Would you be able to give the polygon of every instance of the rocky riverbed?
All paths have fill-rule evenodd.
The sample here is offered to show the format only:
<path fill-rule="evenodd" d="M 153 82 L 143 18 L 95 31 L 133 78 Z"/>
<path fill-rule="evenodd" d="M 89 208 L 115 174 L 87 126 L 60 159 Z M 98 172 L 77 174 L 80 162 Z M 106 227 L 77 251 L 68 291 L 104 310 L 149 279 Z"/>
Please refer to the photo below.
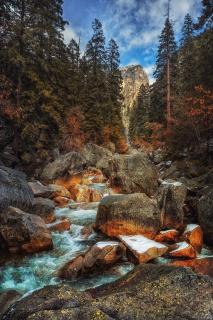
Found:
<path fill-rule="evenodd" d="M 173 163 L 168 163 L 155 154 L 150 158 L 142 152 L 133 151 L 128 155 L 114 155 L 109 150 L 90 144 L 80 153 L 72 152 L 62 156 L 46 166 L 41 175 L 41 182 L 32 179 L 27 183 L 26 178 L 15 171 L 1 166 L 0 173 L 4 185 L 17 188 L 15 200 L 6 194 L 0 214 L 0 319 L 79 319 L 170 319 L 213 319 L 212 295 L 213 258 L 211 249 L 212 241 L 212 186 L 209 175 L 191 174 L 183 172 Z M 26 206 L 24 206 L 24 197 L 27 192 L 26 197 Z M 171 296 L 176 298 L 171 304 Z M 99 285 L 110 284 L 99 288 Z M 17 300 L 22 299 L 9 308 Z"/>

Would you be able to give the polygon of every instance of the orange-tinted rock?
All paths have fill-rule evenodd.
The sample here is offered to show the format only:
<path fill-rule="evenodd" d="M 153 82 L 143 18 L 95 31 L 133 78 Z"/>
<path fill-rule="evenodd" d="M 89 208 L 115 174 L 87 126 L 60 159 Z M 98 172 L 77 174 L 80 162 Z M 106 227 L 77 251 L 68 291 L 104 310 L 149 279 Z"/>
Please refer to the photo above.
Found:
<path fill-rule="evenodd" d="M 201 252 L 201 250 L 203 246 L 203 232 L 200 226 L 195 224 L 191 224 L 187 225 L 186 229 L 184 232 L 182 236 L 182 239 L 186 241 L 192 245 L 195 249 L 197 252 Z"/>
<path fill-rule="evenodd" d="M 98 242 L 85 253 L 75 258 L 66 264 L 59 272 L 59 277 L 67 279 L 75 279 L 83 275 L 89 274 L 103 270 L 117 262 L 125 253 L 125 248 L 123 244 L 115 241 L 104 241 L 102 242 Z"/>
<path fill-rule="evenodd" d="M 104 233 L 111 237 L 115 237 L 121 235 L 136 235 L 141 234 L 153 240 L 160 230 L 160 213 L 156 202 L 154 199 L 150 199 L 146 194 L 137 194 L 123 195 L 112 195 L 104 197 L 101 201 L 99 205 L 96 220 L 96 228 L 100 230 Z"/>
<path fill-rule="evenodd" d="M 57 206 L 62 207 L 68 206 L 66 205 L 69 203 L 70 199 L 66 197 L 59 196 L 55 198 L 54 199 L 54 200 Z"/>
<path fill-rule="evenodd" d="M 56 221 L 56 222 L 49 225 L 48 228 L 51 231 L 63 232 L 64 231 L 69 231 L 70 229 L 71 224 L 69 220 L 67 219 L 63 219 L 59 221 Z"/>
<path fill-rule="evenodd" d="M 52 249 L 53 244 L 52 241 L 51 234 L 44 222 L 39 216 L 32 214 L 27 213 L 13 207 L 9 207 L 0 213 L 0 236 L 3 242 L 5 248 L 12 252 L 34 253 L 45 250 Z"/>
<path fill-rule="evenodd" d="M 53 199 L 59 196 L 66 197 L 70 198 L 71 197 L 70 193 L 65 187 L 58 185 L 54 184 L 50 184 L 49 186 L 48 184 L 48 187 L 51 191 L 52 192 L 51 197 Z"/>
<path fill-rule="evenodd" d="M 68 190 L 70 190 L 77 185 L 82 183 L 83 172 L 81 172 L 74 175 L 70 176 L 69 176 L 66 178 L 61 178 L 56 180 L 55 183 L 56 184 L 66 188 Z"/>
<path fill-rule="evenodd" d="M 175 229 L 171 229 L 171 230 L 162 231 L 155 237 L 155 241 L 160 242 L 177 242 L 179 234 L 180 233 L 176 230 Z"/>
<path fill-rule="evenodd" d="M 193 259 L 196 258 L 197 255 L 195 250 L 191 245 L 186 242 L 181 242 L 176 244 L 177 246 L 177 248 L 176 249 L 169 252 L 169 255 L 172 257 L 176 257 L 189 258 Z"/>
<path fill-rule="evenodd" d="M 183 267 L 189 267 L 195 272 L 201 274 L 208 275 L 212 277 L 213 277 L 213 257 L 204 257 L 206 258 L 202 258 L 187 260 L 177 260 L 173 262 L 170 263 L 170 265 L 178 266 Z"/>
<path fill-rule="evenodd" d="M 119 236 L 119 238 L 123 243 L 131 252 L 135 257 L 138 263 L 144 263 L 154 259 L 163 255 L 164 254 L 168 251 L 168 247 L 164 245 L 149 239 L 143 236 L 139 235 L 134 235 L 136 236 Z"/>
<path fill-rule="evenodd" d="M 89 187 L 85 185 L 77 185 L 72 191 L 72 196 L 75 201 L 80 202 L 98 202 L 102 199 L 103 195 L 100 191 Z"/>

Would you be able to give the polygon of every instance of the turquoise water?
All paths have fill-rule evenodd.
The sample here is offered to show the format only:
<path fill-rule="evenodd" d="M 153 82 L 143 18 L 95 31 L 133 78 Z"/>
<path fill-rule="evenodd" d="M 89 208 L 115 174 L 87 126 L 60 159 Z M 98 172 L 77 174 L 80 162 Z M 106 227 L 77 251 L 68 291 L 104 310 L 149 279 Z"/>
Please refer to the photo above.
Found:
<path fill-rule="evenodd" d="M 19 291 L 24 294 L 47 285 L 53 285 L 63 281 L 57 277 L 58 270 L 67 262 L 78 255 L 78 254 L 86 251 L 91 245 L 100 240 L 100 236 L 94 233 L 86 240 L 81 234 L 81 230 L 85 225 L 89 225 L 95 221 L 97 209 L 78 209 L 74 210 L 66 208 L 65 209 L 56 209 L 56 218 L 67 217 L 72 223 L 70 230 L 62 233 L 54 232 L 52 235 L 54 246 L 53 250 L 23 257 L 14 261 L 7 262 L 3 267 L 0 267 L 0 291 L 7 289 L 14 289 Z M 109 282 L 113 281 L 120 277 L 132 269 L 133 265 L 129 263 L 117 266 L 116 271 L 109 272 L 104 274 L 72 282 L 73 286 L 81 290 L 88 288 L 93 287 Z"/>

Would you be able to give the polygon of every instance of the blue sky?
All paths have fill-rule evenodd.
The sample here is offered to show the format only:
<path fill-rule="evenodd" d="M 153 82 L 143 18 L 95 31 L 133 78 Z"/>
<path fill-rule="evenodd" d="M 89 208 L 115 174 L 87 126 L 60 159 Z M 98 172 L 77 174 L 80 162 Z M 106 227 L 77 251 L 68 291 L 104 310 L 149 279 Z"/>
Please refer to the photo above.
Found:
<path fill-rule="evenodd" d="M 113 37 L 119 45 L 121 57 L 121 65 L 137 64 L 141 64 L 148 74 L 151 82 L 153 81 L 153 71 L 155 64 L 155 59 L 159 36 L 161 32 L 165 19 L 167 0 L 64 0 L 64 17 L 69 23 L 64 32 L 65 41 L 67 42 L 72 38 L 76 39 L 81 38 L 81 46 L 83 50 L 92 33 L 91 24 L 96 17 L 102 22 L 105 35 L 107 41 Z M 173 20 L 177 39 L 179 38 L 180 32 L 185 14 L 190 13 L 195 20 L 200 13 L 201 7 L 201 0 L 171 0 L 171 17 Z"/>

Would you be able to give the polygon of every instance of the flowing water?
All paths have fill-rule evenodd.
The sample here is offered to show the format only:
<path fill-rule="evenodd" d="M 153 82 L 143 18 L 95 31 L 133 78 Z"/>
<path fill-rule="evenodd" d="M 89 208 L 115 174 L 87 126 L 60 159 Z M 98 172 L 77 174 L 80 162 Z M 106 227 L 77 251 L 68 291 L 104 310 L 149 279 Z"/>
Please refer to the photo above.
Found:
<path fill-rule="evenodd" d="M 61 209 L 56 209 L 56 218 L 67 217 L 72 223 L 70 230 L 61 233 L 57 232 L 53 232 L 52 234 L 54 249 L 50 251 L 40 253 L 22 257 L 14 257 L 0 267 L 0 291 L 7 289 L 14 289 L 19 291 L 24 294 L 47 285 L 53 285 L 63 281 L 57 277 L 57 271 L 67 262 L 79 254 L 84 252 L 92 245 L 98 241 L 102 240 L 100 235 L 93 233 L 86 239 L 81 233 L 81 229 L 85 226 L 91 225 L 95 221 L 97 210 L 97 205 L 89 204 L 88 208 L 82 209 L 83 208 L 71 209 L 67 208 Z M 106 272 L 101 275 L 93 276 L 74 281 L 72 281 L 72 285 L 80 290 L 96 286 L 113 281 L 130 271 L 134 266 L 130 263 L 117 264 L 119 265 L 111 271 Z M 98 184 L 96 188 L 104 188 Z"/>

